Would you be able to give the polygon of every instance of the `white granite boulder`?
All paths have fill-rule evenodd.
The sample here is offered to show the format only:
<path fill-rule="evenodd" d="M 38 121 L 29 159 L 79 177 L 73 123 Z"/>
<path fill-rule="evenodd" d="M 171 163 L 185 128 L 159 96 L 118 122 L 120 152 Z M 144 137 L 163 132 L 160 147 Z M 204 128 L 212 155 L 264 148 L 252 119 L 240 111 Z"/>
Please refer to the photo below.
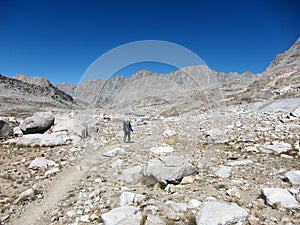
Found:
<path fill-rule="evenodd" d="M 87 136 L 87 126 L 81 123 L 77 120 L 75 120 L 72 118 L 65 118 L 65 119 L 60 121 L 56 124 L 54 126 L 52 130 L 54 132 L 60 132 L 65 131 L 72 134 L 76 135 L 80 137 L 85 137 L 86 134 Z"/>
<path fill-rule="evenodd" d="M 150 214 L 147 216 L 147 219 L 144 224 L 145 225 L 166 225 L 166 221 L 165 223 L 160 217 Z"/>
<path fill-rule="evenodd" d="M 55 167 L 56 168 L 51 168 L 45 172 L 45 176 L 47 177 L 48 176 L 52 176 L 50 175 L 56 174 L 60 172 L 59 168 Z"/>
<path fill-rule="evenodd" d="M 229 138 L 228 138 L 223 130 L 217 129 L 214 128 L 214 129 L 209 130 L 205 132 L 205 135 L 207 139 L 208 144 L 209 143 L 213 143 L 220 144 L 227 143 L 229 140 Z"/>
<path fill-rule="evenodd" d="M 120 206 L 124 206 L 134 203 L 138 203 L 144 200 L 146 197 L 145 195 L 137 194 L 130 192 L 123 192 L 120 197 Z"/>
<path fill-rule="evenodd" d="M 275 141 L 271 144 L 264 144 L 261 149 L 261 152 L 266 153 L 271 153 L 278 154 L 286 152 L 292 148 L 292 146 L 288 143 Z"/>
<path fill-rule="evenodd" d="M 127 168 L 123 170 L 122 171 L 121 175 L 119 176 L 119 180 L 124 181 L 127 183 L 131 183 L 139 179 L 142 175 L 141 176 L 142 168 L 141 166 L 135 166 L 133 167 Z"/>
<path fill-rule="evenodd" d="M 18 127 L 15 127 L 14 126 L 13 131 L 14 136 L 22 136 L 23 134 L 22 130 Z"/>
<path fill-rule="evenodd" d="M 167 138 L 167 137 L 171 137 L 176 135 L 176 132 L 172 130 L 165 130 L 163 134 L 162 135 Z"/>
<path fill-rule="evenodd" d="M 294 208 L 299 207 L 299 204 L 291 193 L 285 189 L 279 188 L 263 188 L 261 191 L 263 197 L 268 205 L 273 206 L 275 205 L 273 204 L 281 204 L 279 205 L 285 208 Z"/>
<path fill-rule="evenodd" d="M 27 118 L 21 122 L 20 127 L 20 128 L 24 134 L 43 133 L 47 131 L 54 123 L 55 117 L 52 112 L 37 112 L 32 116 Z"/>
<path fill-rule="evenodd" d="M 108 212 L 101 215 L 104 225 L 116 225 L 118 224 L 127 217 L 129 217 L 137 213 L 138 211 L 139 210 L 135 207 L 131 206 L 125 206 L 121 207 L 115 208 Z"/>
<path fill-rule="evenodd" d="M 235 203 L 215 202 L 204 202 L 199 212 L 197 213 L 196 218 L 196 224 L 199 225 L 223 225 L 240 223 L 246 220 L 248 215 L 247 211 L 236 204 Z"/>
<path fill-rule="evenodd" d="M 139 212 L 130 216 L 125 217 L 125 218 L 118 223 L 116 224 L 119 225 L 140 225 L 142 221 L 143 217 L 141 212 Z"/>
<path fill-rule="evenodd" d="M 75 210 L 70 210 L 66 212 L 66 215 L 69 217 L 76 217 L 77 214 Z"/>
<path fill-rule="evenodd" d="M 154 147 L 150 148 L 150 151 L 155 154 L 170 153 L 174 151 L 174 148 L 170 146 L 160 146 L 158 147 Z"/>
<path fill-rule="evenodd" d="M 113 162 L 110 166 L 112 167 L 110 168 L 117 169 L 121 168 L 123 164 L 123 160 L 119 159 L 117 159 L 117 160 Z"/>
<path fill-rule="evenodd" d="M 232 174 L 231 167 L 223 166 L 221 166 L 215 173 L 218 177 L 223 178 L 229 178 Z"/>
<path fill-rule="evenodd" d="M 106 152 L 102 154 L 102 157 L 108 158 L 112 158 L 118 155 L 123 155 L 125 152 L 126 151 L 122 148 L 119 147 L 115 148 Z"/>
<path fill-rule="evenodd" d="M 248 165 L 253 163 L 253 161 L 251 160 L 239 160 L 237 161 L 228 162 L 227 165 L 229 166 L 243 166 Z"/>
<path fill-rule="evenodd" d="M 188 160 L 176 155 L 170 155 L 168 156 L 161 156 L 159 159 L 155 158 L 148 161 L 146 165 L 144 165 L 142 172 L 144 176 L 153 178 L 159 182 L 165 185 L 169 183 L 174 184 L 179 184 L 181 181 L 183 177 L 191 175 L 196 173 L 197 171 L 195 167 L 190 163 L 189 164 Z"/>
<path fill-rule="evenodd" d="M 19 194 L 18 198 L 13 202 L 16 204 L 17 204 L 26 200 L 27 200 L 35 195 L 35 190 L 32 188 L 30 188 L 26 190 Z"/>
<path fill-rule="evenodd" d="M 24 146 L 32 146 L 30 147 L 39 146 L 55 146 L 64 145 L 66 144 L 66 140 L 65 140 L 61 137 L 54 134 L 28 134 L 21 137 L 20 138 L 17 142 L 17 145 Z"/>
<path fill-rule="evenodd" d="M 38 157 L 40 158 L 36 158 L 30 163 L 29 168 L 33 169 L 40 168 L 45 168 L 53 166 L 56 166 L 57 165 L 54 161 L 46 159 L 42 157 Z"/>
<path fill-rule="evenodd" d="M 300 106 L 298 107 L 290 113 L 292 114 L 292 115 L 296 117 L 300 118 Z"/>
<path fill-rule="evenodd" d="M 173 209 L 174 211 L 178 212 L 183 211 L 181 212 L 186 212 L 188 208 L 188 205 L 185 203 L 180 203 L 172 201 L 166 201 L 165 204 L 169 207 Z"/>
<path fill-rule="evenodd" d="M 296 170 L 294 171 L 290 171 L 285 174 L 285 177 L 293 184 L 300 185 L 300 170 Z"/>

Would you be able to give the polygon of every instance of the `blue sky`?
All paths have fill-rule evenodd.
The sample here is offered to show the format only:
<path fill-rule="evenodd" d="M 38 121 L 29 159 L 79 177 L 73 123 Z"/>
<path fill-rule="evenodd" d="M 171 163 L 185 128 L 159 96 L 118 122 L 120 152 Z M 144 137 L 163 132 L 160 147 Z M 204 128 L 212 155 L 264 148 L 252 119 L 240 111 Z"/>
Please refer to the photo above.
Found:
<path fill-rule="evenodd" d="M 24 73 L 31 76 L 44 76 L 53 83 L 67 82 L 75 84 L 79 82 L 84 73 L 91 63 L 104 53 L 123 44 L 135 41 L 146 40 L 161 40 L 175 43 L 191 50 L 204 60 L 209 67 L 220 72 L 242 72 L 250 71 L 255 73 L 262 72 L 276 55 L 288 49 L 300 35 L 300 0 L 281 0 L 239 1 L 235 0 L 219 1 L 159 1 L 155 0 L 147 1 L 76 1 L 56 0 L 32 1 L 0 0 L 0 73 L 7 76 L 11 77 L 18 73 Z M 167 72 L 168 68 L 160 65 L 156 66 L 152 63 L 144 66 L 155 72 Z M 125 76 L 135 72 L 135 69 L 139 70 L 141 65 L 123 70 Z"/>

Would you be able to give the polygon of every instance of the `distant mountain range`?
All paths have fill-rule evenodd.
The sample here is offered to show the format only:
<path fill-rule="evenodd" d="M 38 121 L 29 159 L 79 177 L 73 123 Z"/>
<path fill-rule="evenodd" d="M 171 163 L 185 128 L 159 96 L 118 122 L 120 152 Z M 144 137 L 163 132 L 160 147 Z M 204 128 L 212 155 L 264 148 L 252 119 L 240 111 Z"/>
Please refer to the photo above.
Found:
<path fill-rule="evenodd" d="M 268 99 L 289 98 L 300 97 L 300 37 L 286 52 L 276 56 L 263 73 L 258 74 L 246 73 L 242 74 L 232 73 L 227 74 L 214 71 L 203 65 L 181 68 L 174 72 L 166 74 L 156 74 L 146 70 L 140 71 L 128 78 L 120 77 L 122 76 L 114 77 L 106 81 L 102 80 L 92 80 L 86 81 L 76 86 L 70 84 L 64 83 L 53 85 L 47 80 L 43 78 L 28 77 L 24 75 L 18 75 L 13 78 L 8 78 L 4 76 L 0 75 L 0 91 L 1 109 L 26 108 L 54 107 L 59 108 L 84 107 L 112 109 L 116 108 L 120 109 L 125 108 L 145 108 L 155 106 L 163 108 L 168 105 L 175 106 L 182 109 L 186 109 L 194 107 L 212 107 L 216 105 L 220 102 L 227 104 L 239 104 L 245 102 L 259 101 Z"/>

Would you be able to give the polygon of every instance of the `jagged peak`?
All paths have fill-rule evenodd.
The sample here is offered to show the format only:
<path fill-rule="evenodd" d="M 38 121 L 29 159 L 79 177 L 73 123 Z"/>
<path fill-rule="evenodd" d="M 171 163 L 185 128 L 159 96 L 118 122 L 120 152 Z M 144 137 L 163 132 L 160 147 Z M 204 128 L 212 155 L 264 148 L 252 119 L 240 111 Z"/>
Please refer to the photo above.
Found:
<path fill-rule="evenodd" d="M 40 86 L 51 86 L 51 85 L 50 81 L 42 77 L 31 77 L 24 75 L 26 74 L 21 73 L 16 75 L 12 78 L 15 79 L 16 79 L 26 83 L 32 84 Z"/>
<path fill-rule="evenodd" d="M 293 67 L 299 67 L 300 57 L 300 37 L 298 37 L 296 41 L 289 49 L 284 52 L 280 54 L 277 54 L 275 58 L 266 69 L 267 72 L 272 71 L 275 69 L 278 69 L 276 70 L 283 68 L 286 70 L 286 66 L 288 66 L 292 69 L 296 69 Z"/>
<path fill-rule="evenodd" d="M 153 74 L 152 72 L 146 69 L 142 70 L 140 70 L 136 72 L 136 73 L 129 77 L 131 80 L 137 79 L 143 77 L 149 76 L 149 75 Z"/>

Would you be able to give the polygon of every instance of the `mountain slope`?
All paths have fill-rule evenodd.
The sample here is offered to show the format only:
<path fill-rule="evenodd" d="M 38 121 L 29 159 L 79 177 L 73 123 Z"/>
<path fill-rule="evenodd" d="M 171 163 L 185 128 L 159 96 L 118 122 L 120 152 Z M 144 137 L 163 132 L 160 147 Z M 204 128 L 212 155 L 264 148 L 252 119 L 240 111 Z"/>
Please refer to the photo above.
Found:
<path fill-rule="evenodd" d="M 235 101 L 238 102 L 242 101 L 243 99 L 249 101 L 256 101 L 276 99 L 291 98 L 299 98 L 300 96 L 300 37 L 288 50 L 281 54 L 278 54 L 275 58 L 266 69 L 263 73 L 257 75 L 255 79 L 245 90 L 235 97 Z"/>
<path fill-rule="evenodd" d="M 65 83 L 61 83 L 59 84 L 55 84 L 54 86 L 60 90 L 71 96 L 75 95 L 74 94 L 75 88 L 76 90 L 76 85 Z"/>
<path fill-rule="evenodd" d="M 18 111 L 26 112 L 27 111 L 34 111 L 49 108 L 68 108 L 72 107 L 73 103 L 73 98 L 62 91 L 53 86 L 49 81 L 43 78 L 36 78 L 28 77 L 24 75 L 18 75 L 14 78 L 10 78 L 0 75 L 0 105 L 1 111 L 7 113 L 11 111 L 17 112 Z"/>

